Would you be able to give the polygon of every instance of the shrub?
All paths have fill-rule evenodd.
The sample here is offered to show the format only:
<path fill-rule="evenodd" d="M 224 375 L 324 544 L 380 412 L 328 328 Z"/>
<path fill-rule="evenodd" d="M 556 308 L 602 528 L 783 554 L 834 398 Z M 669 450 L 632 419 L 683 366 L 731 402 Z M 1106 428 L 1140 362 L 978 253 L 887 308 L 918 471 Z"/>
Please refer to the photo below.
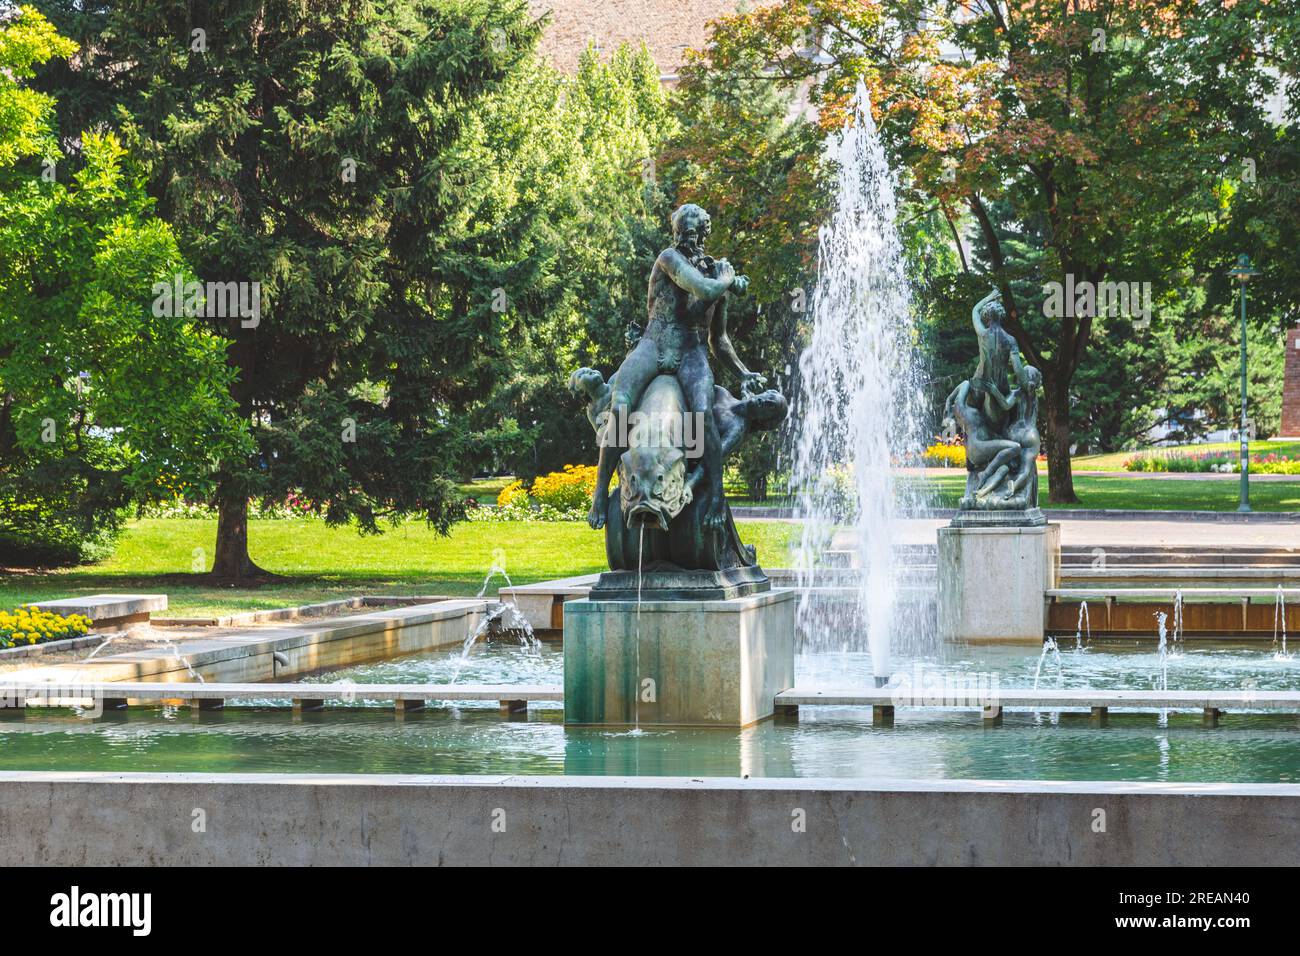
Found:
<path fill-rule="evenodd" d="M 61 487 L 54 481 L 43 491 L 23 481 L 11 481 L 0 471 L 0 566 L 21 567 L 51 567 L 98 561 L 111 555 L 120 529 L 120 514 L 110 501 L 99 512 L 79 506 L 75 500 L 76 486 Z"/>
<path fill-rule="evenodd" d="M 943 467 L 964 468 L 966 464 L 966 451 L 963 444 L 953 443 L 948 443 L 940 441 L 928 447 L 923 454 L 923 464 L 929 467 Z"/>
<path fill-rule="evenodd" d="M 517 479 L 505 486 L 499 494 L 497 500 L 497 506 L 501 508 L 506 508 L 510 506 L 518 499 L 521 504 L 527 497 L 527 492 L 522 481 Z"/>
<path fill-rule="evenodd" d="M 538 503 L 562 510 L 585 509 L 589 506 L 596 484 L 597 467 L 593 465 L 565 465 L 563 470 L 536 477 L 528 495 Z"/>
<path fill-rule="evenodd" d="M 527 520 L 548 521 L 585 520 L 596 481 L 597 467 L 593 465 L 570 465 L 564 465 L 562 470 L 537 477 L 529 488 L 520 480 L 511 481 L 498 495 L 496 508 L 475 510 L 466 516 L 473 521 Z M 616 476 L 610 487 L 617 487 Z"/>
<path fill-rule="evenodd" d="M 82 636 L 89 632 L 91 620 L 83 615 L 60 616 L 56 613 L 29 606 L 21 606 L 11 611 L 0 611 L 0 647 L 6 648 Z"/>

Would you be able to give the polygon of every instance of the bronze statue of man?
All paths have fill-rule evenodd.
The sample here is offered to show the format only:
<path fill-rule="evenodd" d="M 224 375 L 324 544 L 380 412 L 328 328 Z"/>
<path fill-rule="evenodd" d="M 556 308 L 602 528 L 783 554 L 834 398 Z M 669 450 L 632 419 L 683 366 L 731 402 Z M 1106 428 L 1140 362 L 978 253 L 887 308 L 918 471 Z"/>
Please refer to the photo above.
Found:
<path fill-rule="evenodd" d="M 764 385 L 764 377 L 750 371 L 738 358 L 727 335 L 725 297 L 728 292 L 743 294 L 749 282 L 724 259 L 714 260 L 704 254 L 703 245 L 712 227 L 707 213 L 695 204 L 684 204 L 672 216 L 673 244 L 658 255 L 649 279 L 646 329 L 611 380 L 609 415 L 600 438 L 597 480 L 588 521 L 592 528 L 602 528 L 606 519 L 609 483 L 620 457 L 616 429 L 637 405 L 648 383 L 659 374 L 675 374 L 683 391 L 688 414 L 697 415 L 704 428 L 703 466 L 706 491 L 702 505 L 702 526 L 721 533 L 727 526 L 722 481 L 722 447 L 713 413 L 714 383 L 707 350 L 724 359 L 740 377 L 744 392 Z"/>

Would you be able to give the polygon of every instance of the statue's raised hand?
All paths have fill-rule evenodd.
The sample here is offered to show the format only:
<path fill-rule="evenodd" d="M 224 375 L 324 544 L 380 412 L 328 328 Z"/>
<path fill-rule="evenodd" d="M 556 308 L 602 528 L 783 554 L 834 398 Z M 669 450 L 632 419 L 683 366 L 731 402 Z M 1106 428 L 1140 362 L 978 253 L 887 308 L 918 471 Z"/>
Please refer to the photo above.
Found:
<path fill-rule="evenodd" d="M 714 261 L 715 278 L 725 283 L 733 284 L 737 276 L 734 268 L 727 259 L 723 258 Z"/>
<path fill-rule="evenodd" d="M 750 371 L 741 375 L 741 384 L 742 392 L 749 395 L 757 394 L 761 392 L 767 381 L 765 376 L 759 373 Z"/>
<path fill-rule="evenodd" d="M 747 276 L 743 275 L 736 275 L 733 280 L 730 291 L 738 295 L 744 295 L 749 285 L 749 280 Z"/>

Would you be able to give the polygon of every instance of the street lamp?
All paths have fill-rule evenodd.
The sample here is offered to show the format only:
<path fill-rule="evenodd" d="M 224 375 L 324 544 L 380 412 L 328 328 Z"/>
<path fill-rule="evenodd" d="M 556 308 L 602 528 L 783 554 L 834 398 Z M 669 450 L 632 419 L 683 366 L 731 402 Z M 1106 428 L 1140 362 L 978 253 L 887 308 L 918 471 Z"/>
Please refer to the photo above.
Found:
<path fill-rule="evenodd" d="M 1247 254 L 1243 253 L 1239 256 L 1235 266 L 1229 274 L 1240 281 L 1240 305 L 1241 317 L 1240 346 L 1241 404 L 1239 437 L 1240 441 L 1240 502 L 1237 511 L 1244 513 L 1250 512 L 1248 476 L 1249 470 L 1249 459 L 1247 425 L 1247 339 L 1246 316 L 1246 284 L 1250 277 L 1257 274 Z"/>

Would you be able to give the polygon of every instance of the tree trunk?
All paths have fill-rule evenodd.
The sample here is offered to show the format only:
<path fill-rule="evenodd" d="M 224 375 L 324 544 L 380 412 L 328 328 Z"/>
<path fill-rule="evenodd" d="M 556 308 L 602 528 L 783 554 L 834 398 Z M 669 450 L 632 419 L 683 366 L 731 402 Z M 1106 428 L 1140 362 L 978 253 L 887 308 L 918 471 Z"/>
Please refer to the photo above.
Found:
<path fill-rule="evenodd" d="M 212 578 L 235 581 L 258 577 L 265 577 L 267 573 L 252 562 L 248 552 L 248 502 L 245 493 L 234 494 L 224 487 L 218 491 L 218 526 L 214 558 L 211 573 Z"/>
<path fill-rule="evenodd" d="M 1049 501 L 1058 504 L 1072 504 L 1080 501 L 1074 491 L 1070 457 L 1071 437 L 1069 413 L 1068 386 L 1059 386 L 1054 381 L 1045 389 L 1043 398 L 1047 430 L 1046 452 L 1048 460 L 1049 480 Z"/>

